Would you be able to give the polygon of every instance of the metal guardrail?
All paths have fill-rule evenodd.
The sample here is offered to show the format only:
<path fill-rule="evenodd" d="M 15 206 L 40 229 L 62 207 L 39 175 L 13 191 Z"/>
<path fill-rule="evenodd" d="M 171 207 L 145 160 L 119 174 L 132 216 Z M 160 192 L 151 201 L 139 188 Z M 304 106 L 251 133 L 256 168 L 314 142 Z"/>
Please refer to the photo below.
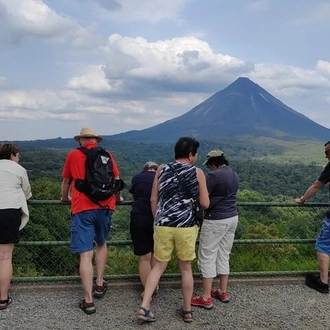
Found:
<path fill-rule="evenodd" d="M 323 214 L 330 203 L 307 203 L 299 206 L 293 203 L 263 202 L 238 202 L 240 224 L 237 230 L 238 237 L 234 242 L 231 259 L 231 276 L 272 276 L 299 275 L 317 270 L 316 255 L 313 246 L 317 232 L 321 225 Z M 76 254 L 71 254 L 69 250 L 70 224 L 70 203 L 57 200 L 29 200 L 31 220 L 22 232 L 21 240 L 14 252 L 14 281 L 71 281 L 79 279 L 78 269 L 79 259 Z M 133 254 L 129 231 L 129 214 L 132 201 L 126 201 L 119 204 L 113 216 L 113 226 L 110 238 L 107 242 L 109 247 L 109 255 L 105 277 L 109 279 L 138 279 L 137 259 Z M 175 259 L 170 262 L 165 278 L 176 278 L 180 276 Z M 193 265 L 194 276 L 199 277 L 196 261 Z"/>

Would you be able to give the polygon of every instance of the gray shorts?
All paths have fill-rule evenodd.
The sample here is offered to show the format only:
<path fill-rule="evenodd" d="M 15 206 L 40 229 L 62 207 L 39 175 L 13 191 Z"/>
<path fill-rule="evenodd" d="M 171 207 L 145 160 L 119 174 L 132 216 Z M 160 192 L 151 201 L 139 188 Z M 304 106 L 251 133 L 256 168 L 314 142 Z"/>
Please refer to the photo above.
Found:
<path fill-rule="evenodd" d="M 228 275 L 230 271 L 229 264 L 229 258 L 231 251 L 238 222 L 238 215 L 230 218 L 218 220 L 210 220 L 204 219 L 201 229 L 199 241 L 198 258 L 198 266 L 203 277 L 208 278 L 214 278 L 217 274 Z"/>

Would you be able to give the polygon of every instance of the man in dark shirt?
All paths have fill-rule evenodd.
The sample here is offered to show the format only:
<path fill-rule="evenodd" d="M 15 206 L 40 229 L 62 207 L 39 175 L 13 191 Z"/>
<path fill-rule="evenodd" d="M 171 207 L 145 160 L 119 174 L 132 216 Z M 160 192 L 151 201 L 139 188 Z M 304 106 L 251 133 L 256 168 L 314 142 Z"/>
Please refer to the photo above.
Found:
<path fill-rule="evenodd" d="M 328 273 L 330 250 L 330 209 L 326 213 L 320 233 L 316 241 L 315 247 L 317 251 L 318 264 L 320 272 L 320 276 L 316 276 L 312 274 L 306 274 L 306 285 L 322 293 L 329 293 L 328 277 Z M 324 144 L 325 150 L 325 156 L 329 161 L 317 180 L 308 188 L 302 197 L 295 199 L 296 204 L 302 204 L 313 196 L 326 184 L 330 182 L 330 140 Z"/>

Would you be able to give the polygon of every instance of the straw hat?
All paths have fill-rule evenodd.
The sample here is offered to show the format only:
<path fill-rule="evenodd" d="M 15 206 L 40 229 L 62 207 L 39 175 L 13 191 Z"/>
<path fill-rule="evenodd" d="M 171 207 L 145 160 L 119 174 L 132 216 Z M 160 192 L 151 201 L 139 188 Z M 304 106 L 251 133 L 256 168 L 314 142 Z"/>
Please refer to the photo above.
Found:
<path fill-rule="evenodd" d="M 90 128 L 86 127 L 88 128 L 82 128 L 79 135 L 74 136 L 74 141 L 75 139 L 78 143 L 80 138 L 95 138 L 99 144 L 103 139 L 102 137 L 97 135 L 95 131 L 91 128 Z"/>

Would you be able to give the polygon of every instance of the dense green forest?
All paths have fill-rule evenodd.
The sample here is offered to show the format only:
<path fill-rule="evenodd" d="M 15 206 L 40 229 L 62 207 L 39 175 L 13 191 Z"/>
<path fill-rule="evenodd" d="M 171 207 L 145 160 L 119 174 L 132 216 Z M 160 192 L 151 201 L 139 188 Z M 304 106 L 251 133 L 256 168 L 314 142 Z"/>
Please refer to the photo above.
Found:
<path fill-rule="evenodd" d="M 206 142 L 201 143 L 197 165 L 203 168 L 207 175 L 207 169 L 201 165 L 208 151 L 212 149 L 219 148 L 224 151 L 231 165 L 239 175 L 240 181 L 240 189 L 256 191 L 265 197 L 269 196 L 273 201 L 275 196 L 287 196 L 293 198 L 301 195 L 311 183 L 315 181 L 320 173 L 325 162 L 322 145 L 317 144 L 303 145 L 288 143 L 275 144 L 271 141 L 258 140 L 258 143 L 239 144 L 236 140 L 234 144 L 224 143 L 219 147 L 218 143 Z M 132 176 L 140 171 L 146 161 L 151 160 L 161 163 L 174 159 L 173 144 L 157 144 L 127 143 L 121 141 L 103 145 L 113 153 L 121 173 L 121 176 L 127 184 L 126 191 L 130 184 Z M 22 157 L 21 164 L 28 170 L 28 174 L 31 181 L 41 178 L 50 178 L 61 182 L 61 174 L 64 162 L 69 149 L 24 147 L 21 153 Z M 327 192 L 325 189 L 314 198 L 314 201 L 327 201 Z M 314 160 L 309 158 L 314 152 L 319 150 Z M 34 191 L 34 195 L 39 192 Z"/>

